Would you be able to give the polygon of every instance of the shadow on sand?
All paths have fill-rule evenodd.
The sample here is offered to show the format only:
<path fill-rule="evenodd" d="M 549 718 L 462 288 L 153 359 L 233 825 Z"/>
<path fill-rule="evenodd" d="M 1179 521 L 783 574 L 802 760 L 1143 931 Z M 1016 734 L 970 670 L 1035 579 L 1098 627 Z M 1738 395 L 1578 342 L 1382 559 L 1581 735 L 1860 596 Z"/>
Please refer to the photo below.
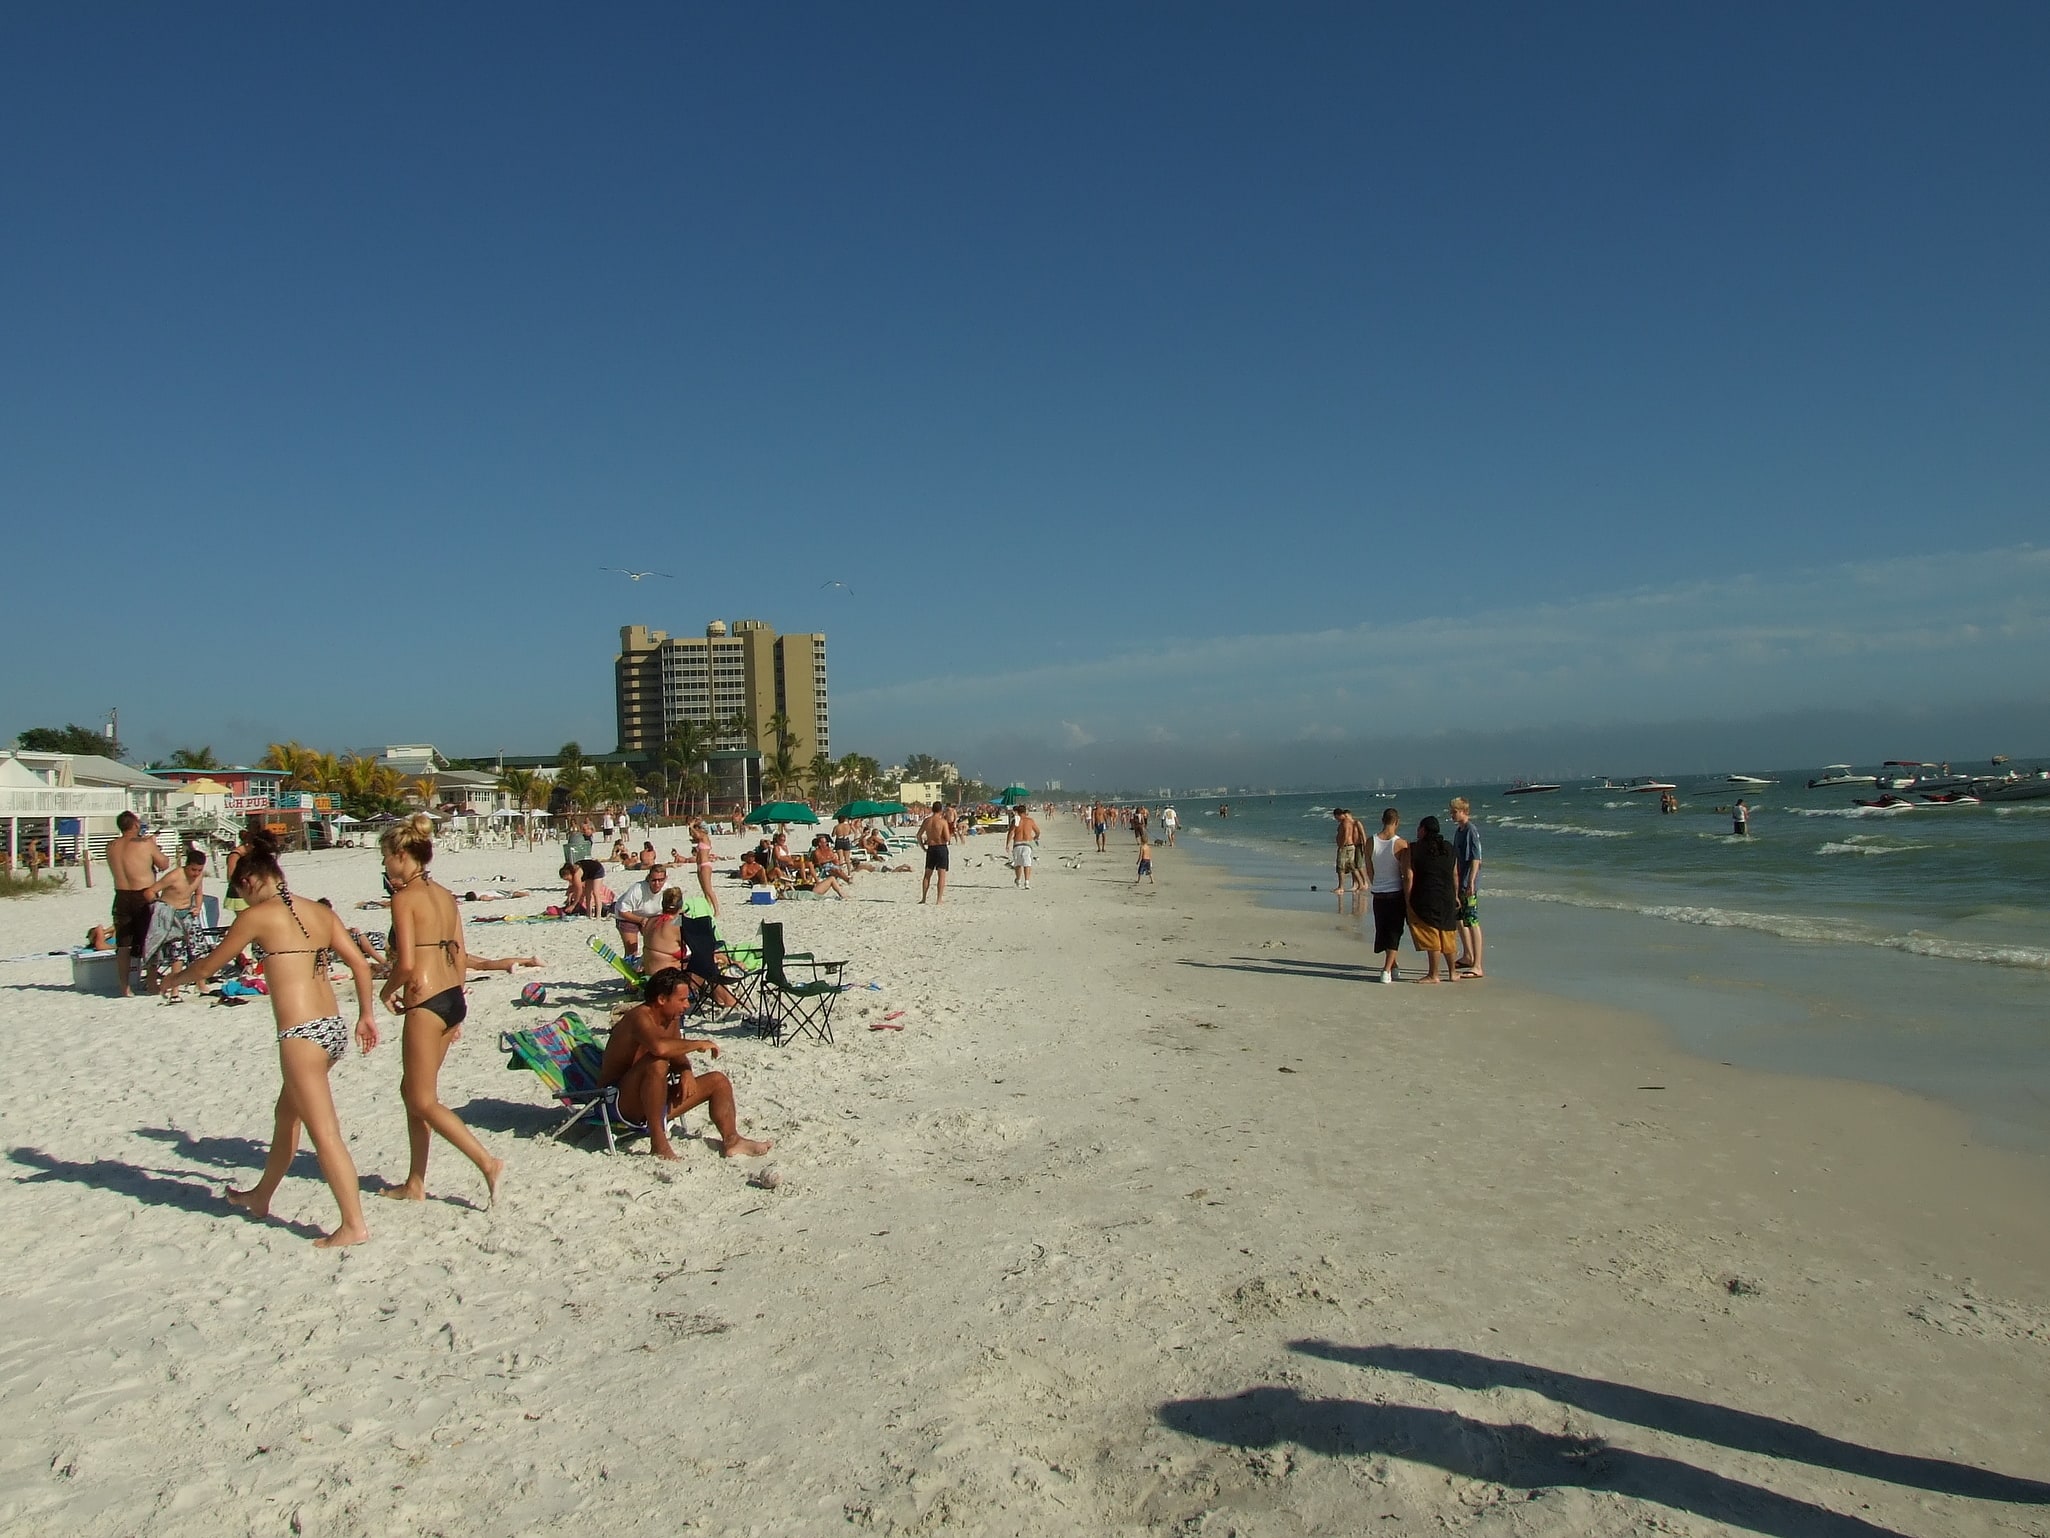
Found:
<path fill-rule="evenodd" d="M 1228 961 L 1200 961 L 1184 958 L 1177 964 L 1189 967 L 1218 970 L 1235 970 L 1260 975 L 1322 979 L 1355 982 L 1365 981 L 1379 975 L 1379 968 L 1360 964 L 1293 961 L 1277 958 L 1235 957 Z"/>
<path fill-rule="evenodd" d="M 17 1147 L 8 1150 L 11 1162 L 37 1172 L 17 1178 L 21 1185 L 60 1180 L 110 1191 L 147 1205 L 170 1207 L 216 1220 L 243 1215 L 226 1203 L 216 1185 L 198 1183 L 188 1172 L 152 1170 L 110 1159 L 81 1162 L 65 1160 L 35 1148 Z M 325 1231 L 312 1224 L 288 1222 L 273 1216 L 265 1221 L 305 1238 L 320 1238 Z"/>
<path fill-rule="evenodd" d="M 1908 1538 L 1905 1534 L 1673 1460 L 1611 1447 L 1598 1440 L 1550 1434 L 1525 1425 L 1498 1425 L 1439 1409 L 1310 1397 L 1293 1388 L 1259 1387 L 1228 1398 L 1169 1401 L 1157 1411 L 1162 1423 L 1189 1436 L 1247 1450 L 1288 1444 L 1333 1457 L 1387 1456 L 1437 1467 L 1455 1476 L 1530 1491 L 1567 1486 L 1609 1491 L 1662 1505 L 1740 1530 L 1786 1538 Z"/>
<path fill-rule="evenodd" d="M 2050 1483 L 2010 1476 L 1944 1460 L 1889 1452 L 1842 1440 L 1791 1422 L 1680 1396 L 1451 1349 L 1386 1345 L 1356 1348 L 1313 1339 L 1293 1342 L 1296 1351 L 1340 1363 L 1398 1373 L 1456 1388 L 1479 1391 L 1497 1388 L 1523 1389 L 1607 1419 L 1631 1423 L 1676 1436 L 1937 1493 L 1986 1500 L 2039 1504 L 2050 1503 Z"/>
<path fill-rule="evenodd" d="M 1437 1467 L 1457 1476 L 1532 1491 L 1559 1486 L 1611 1491 L 1742 1530 L 1790 1538 L 1903 1538 L 1895 1530 L 1670 1458 L 1617 1447 L 1597 1438 L 1552 1434 L 1521 1424 L 1500 1425 L 1441 1409 L 1307 1396 L 1297 1389 L 1264 1386 L 1227 1398 L 1170 1401 L 1157 1411 L 1162 1423 L 1195 1438 L 1248 1449 L 1290 1444 L 1333 1457 L 1384 1455 Z M 1856 1444 L 1783 1420 L 1680 1396 L 1456 1350 L 1388 1345 L 1361 1347 L 1301 1339 L 1291 1349 L 1334 1362 L 1413 1377 L 1464 1390 L 1524 1389 L 1588 1413 L 1688 1439 L 1943 1495 L 2029 1504 L 2050 1502 L 2050 1485 L 1939 1459 L 1893 1453 Z"/>

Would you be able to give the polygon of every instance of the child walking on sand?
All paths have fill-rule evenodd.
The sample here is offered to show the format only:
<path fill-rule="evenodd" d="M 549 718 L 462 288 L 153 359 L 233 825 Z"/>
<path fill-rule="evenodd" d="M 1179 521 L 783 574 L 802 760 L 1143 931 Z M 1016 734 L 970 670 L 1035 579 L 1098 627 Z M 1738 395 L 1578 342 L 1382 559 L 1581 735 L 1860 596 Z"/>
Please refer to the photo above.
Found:
<path fill-rule="evenodd" d="M 1135 888 L 1142 879 L 1149 885 L 1155 885 L 1152 866 L 1152 847 L 1142 826 L 1139 831 L 1137 872 L 1134 883 Z"/>

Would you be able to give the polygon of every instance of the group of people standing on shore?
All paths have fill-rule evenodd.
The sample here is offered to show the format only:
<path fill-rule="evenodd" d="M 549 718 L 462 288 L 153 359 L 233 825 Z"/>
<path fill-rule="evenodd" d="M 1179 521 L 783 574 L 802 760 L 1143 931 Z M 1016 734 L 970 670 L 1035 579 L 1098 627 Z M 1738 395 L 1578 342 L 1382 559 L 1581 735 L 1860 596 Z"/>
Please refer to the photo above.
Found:
<path fill-rule="evenodd" d="M 1455 827 L 1448 840 L 1437 816 L 1422 817 L 1413 840 L 1401 837 L 1399 809 L 1385 808 L 1378 833 L 1371 833 L 1349 809 L 1336 807 L 1336 869 L 1341 907 L 1348 892 L 1368 898 L 1374 927 L 1373 948 L 1381 957 L 1380 982 L 1387 984 L 1400 980 L 1398 957 L 1405 927 L 1415 949 L 1426 957 L 1425 983 L 1450 982 L 1483 978 L 1483 937 L 1479 920 L 1478 889 L 1483 856 L 1481 840 L 1467 798 L 1457 797 L 1448 806 Z"/>

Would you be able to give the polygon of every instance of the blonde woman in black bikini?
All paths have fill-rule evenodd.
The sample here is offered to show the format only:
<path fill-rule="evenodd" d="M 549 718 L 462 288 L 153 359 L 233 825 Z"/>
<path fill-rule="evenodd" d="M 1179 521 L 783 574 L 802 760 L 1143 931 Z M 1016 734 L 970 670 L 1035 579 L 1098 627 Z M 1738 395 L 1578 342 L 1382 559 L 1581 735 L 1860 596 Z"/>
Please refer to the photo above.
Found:
<path fill-rule="evenodd" d="M 262 1176 L 253 1188 L 227 1191 L 227 1202 L 255 1218 L 264 1218 L 294 1156 L 303 1124 L 340 1211 L 340 1225 L 314 1243 L 319 1247 L 353 1246 L 369 1237 L 362 1210 L 357 1172 L 340 1128 L 329 1083 L 329 1071 L 345 1054 L 350 1036 L 328 975 L 330 958 L 342 960 L 354 978 L 359 1015 L 354 1035 L 364 1054 L 378 1045 L 370 966 L 331 910 L 313 901 L 294 901 L 276 857 L 277 843 L 266 833 L 250 834 L 231 883 L 236 895 L 247 903 L 216 950 L 170 975 L 164 986 L 199 985 L 255 942 L 264 949 L 264 979 L 275 1018 L 282 1087 L 276 1107 L 273 1139 Z"/>
<path fill-rule="evenodd" d="M 434 882 L 426 870 L 433 857 L 433 821 L 419 816 L 388 827 L 381 839 L 384 869 L 392 893 L 391 972 L 382 992 L 383 1003 L 404 1016 L 402 1094 L 407 1114 L 410 1160 L 406 1182 L 380 1194 L 399 1200 L 422 1200 L 432 1135 L 437 1132 L 474 1163 L 486 1180 L 489 1200 L 494 1203 L 506 1164 L 491 1155 L 465 1124 L 438 1099 L 438 1072 L 468 1012 L 463 987 L 470 961 L 464 947 L 460 910 L 452 894 Z"/>

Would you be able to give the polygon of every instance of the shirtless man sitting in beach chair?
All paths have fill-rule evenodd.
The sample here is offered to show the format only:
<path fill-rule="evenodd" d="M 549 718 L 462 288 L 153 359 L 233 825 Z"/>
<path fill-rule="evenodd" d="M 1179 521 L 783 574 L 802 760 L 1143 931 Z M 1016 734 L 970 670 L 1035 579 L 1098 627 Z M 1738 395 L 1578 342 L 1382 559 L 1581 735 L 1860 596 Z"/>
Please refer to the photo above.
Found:
<path fill-rule="evenodd" d="M 721 1050 L 714 1041 L 682 1038 L 678 1022 L 692 1002 L 685 971 L 669 966 L 651 976 L 644 986 L 644 1002 L 615 1023 L 603 1056 L 599 1077 L 601 1086 L 617 1086 L 617 1108 L 628 1121 L 647 1126 L 654 1156 L 672 1161 L 679 1158 L 667 1132 L 667 1122 L 708 1101 L 725 1157 L 759 1157 L 769 1152 L 773 1143 L 740 1136 L 733 1093 L 728 1077 L 719 1071 L 694 1072 L 688 1054 L 705 1051 L 716 1058 Z"/>

